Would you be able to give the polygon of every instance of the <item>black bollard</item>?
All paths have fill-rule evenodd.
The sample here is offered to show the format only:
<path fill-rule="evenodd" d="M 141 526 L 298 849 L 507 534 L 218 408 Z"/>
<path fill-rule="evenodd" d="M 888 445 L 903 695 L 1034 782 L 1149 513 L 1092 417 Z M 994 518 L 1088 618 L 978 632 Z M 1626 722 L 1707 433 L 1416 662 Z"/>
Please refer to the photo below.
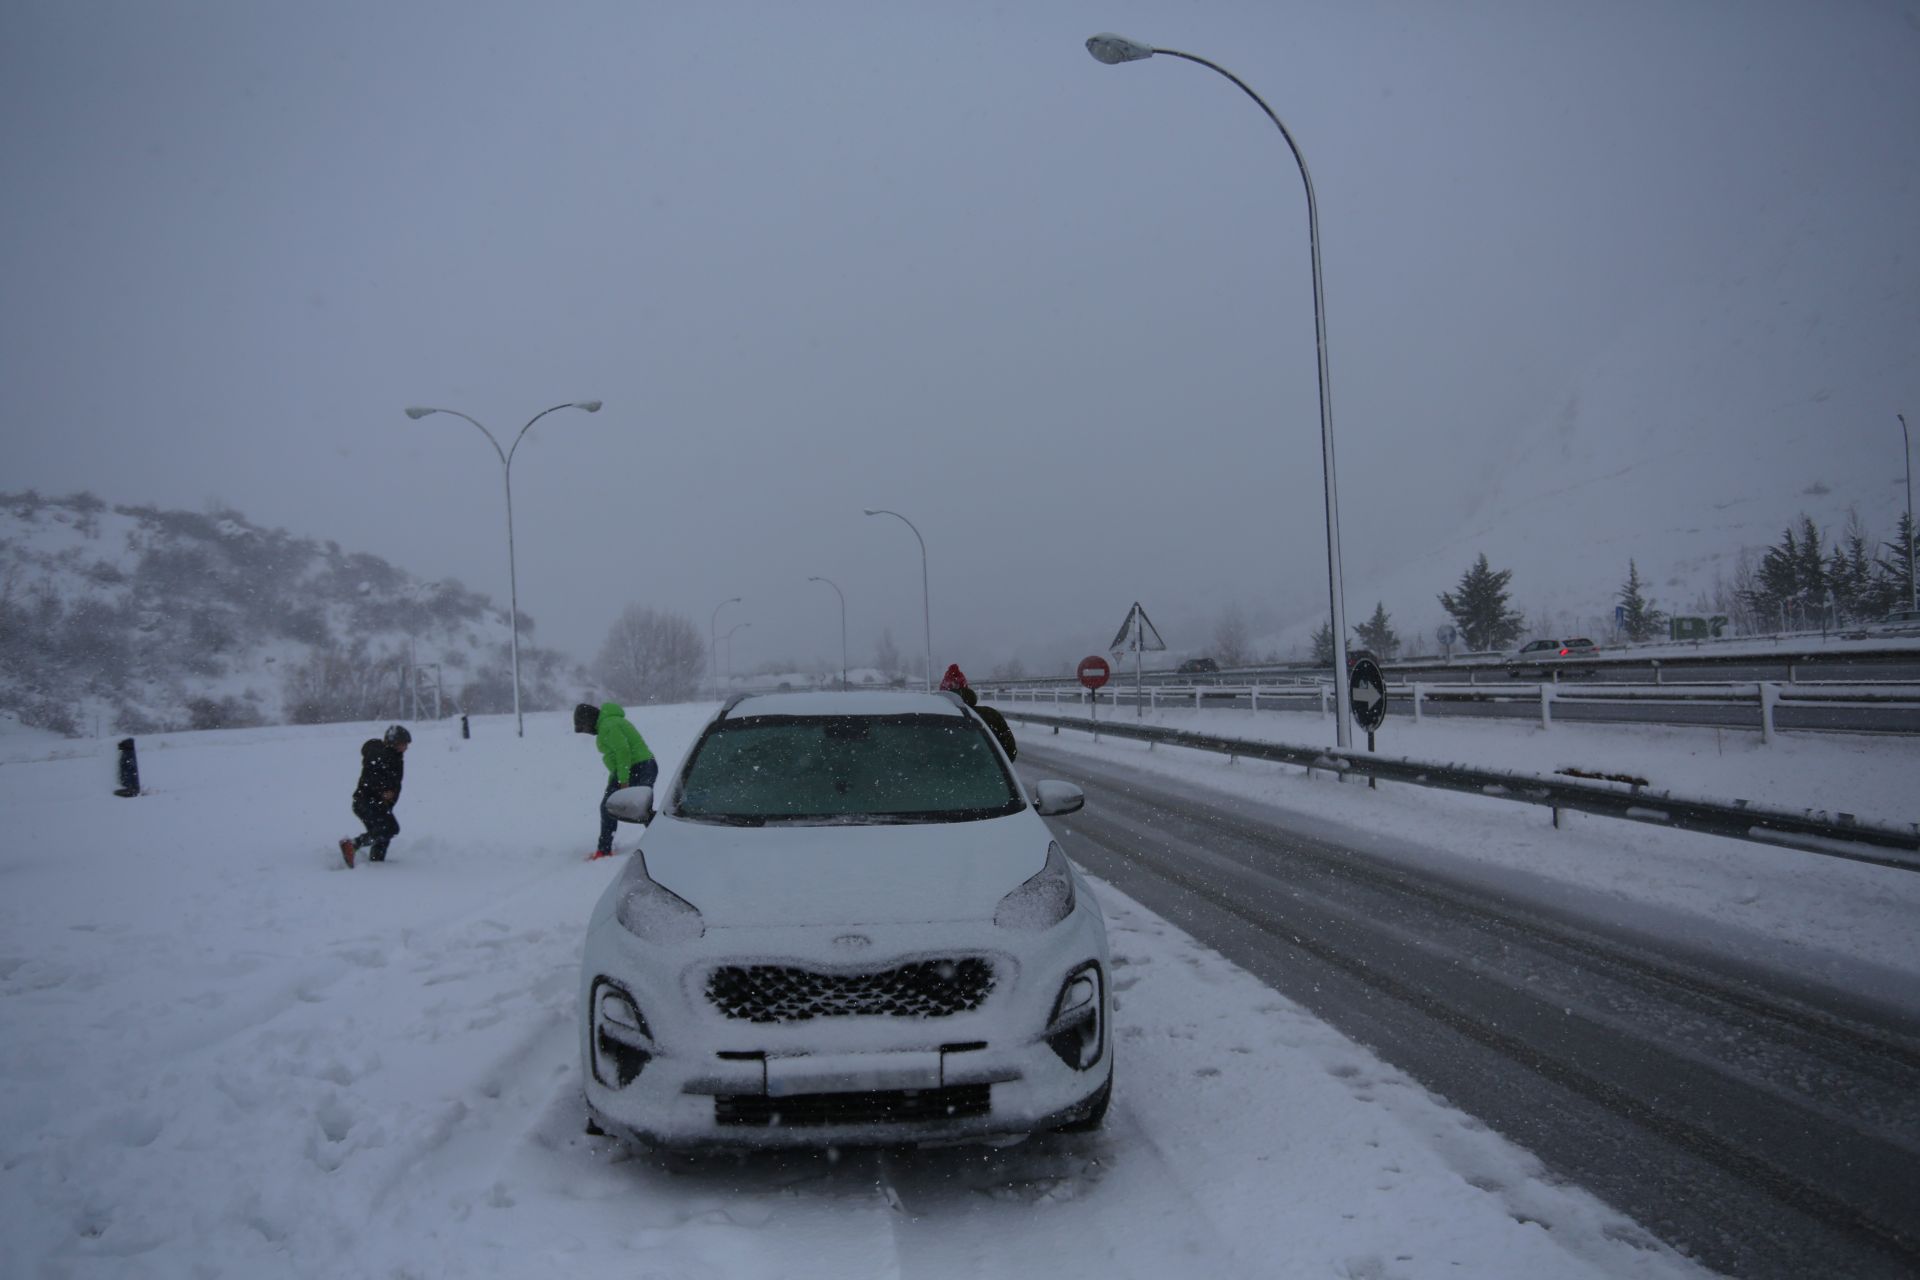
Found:
<path fill-rule="evenodd" d="M 463 713 L 461 717 L 461 735 L 463 739 L 470 739 L 470 731 L 468 715 Z"/>
<path fill-rule="evenodd" d="M 120 785 L 113 794 L 122 797 L 137 797 L 140 793 L 140 788 L 134 738 L 125 738 L 118 743 L 119 758 L 118 763 L 118 777 Z"/>

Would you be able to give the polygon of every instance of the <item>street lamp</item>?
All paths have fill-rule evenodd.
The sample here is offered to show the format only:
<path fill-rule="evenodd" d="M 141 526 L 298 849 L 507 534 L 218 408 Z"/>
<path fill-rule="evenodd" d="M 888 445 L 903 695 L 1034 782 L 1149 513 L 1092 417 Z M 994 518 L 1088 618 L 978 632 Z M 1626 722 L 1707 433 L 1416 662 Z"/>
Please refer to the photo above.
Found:
<path fill-rule="evenodd" d="M 510 626 L 514 703 L 517 736 L 524 737 L 524 725 L 521 708 L 521 688 L 518 646 L 517 576 L 515 562 L 511 492 L 511 462 L 520 442 L 535 423 L 545 416 L 561 409 L 573 408 L 596 414 L 602 407 L 602 400 L 589 400 L 555 405 L 534 415 L 519 431 L 511 447 L 503 451 L 494 435 L 477 420 L 458 410 L 430 407 L 409 407 L 404 411 L 409 419 L 417 420 L 434 413 L 444 413 L 464 419 L 479 429 L 493 446 L 503 465 L 505 484 L 510 577 Z"/>
<path fill-rule="evenodd" d="M 722 601 L 714 608 L 710 621 L 710 667 L 712 684 L 716 698 L 721 697 L 720 686 L 720 669 L 718 664 L 717 635 L 717 615 L 726 605 L 741 602 L 742 597 L 733 597 Z"/>
<path fill-rule="evenodd" d="M 730 691 L 733 677 L 731 642 L 734 632 L 752 625 L 749 620 L 734 624 L 721 638 L 728 644 L 727 673 L 727 682 Z"/>
<path fill-rule="evenodd" d="M 1896 415 L 1901 423 L 1903 436 L 1903 458 L 1906 469 L 1907 526 L 1907 544 L 1904 549 L 1907 561 L 1907 574 L 1909 582 L 1909 610 L 1920 610 L 1920 595 L 1916 595 L 1915 554 L 1915 535 L 1913 509 L 1911 460 L 1912 454 L 1906 419 L 1903 412 Z"/>
<path fill-rule="evenodd" d="M 862 509 L 866 516 L 891 515 L 903 521 L 914 533 L 920 545 L 923 565 L 923 618 L 925 629 L 927 666 L 926 671 L 927 689 L 930 693 L 935 685 L 932 670 L 930 616 L 930 590 L 927 569 L 927 559 L 924 539 L 912 521 L 897 512 L 884 509 Z"/>
<path fill-rule="evenodd" d="M 1111 33 L 1101 33 L 1086 40 L 1086 48 L 1097 61 L 1110 65 L 1142 60 L 1160 53 L 1208 67 L 1236 85 L 1264 111 L 1286 142 L 1298 166 L 1306 190 L 1316 332 L 1318 385 L 1323 453 L 1323 479 L 1327 534 L 1329 589 L 1334 647 L 1334 672 L 1338 707 L 1335 718 L 1338 747 L 1345 749 L 1351 746 L 1344 610 L 1335 467 L 1317 204 L 1307 165 L 1291 133 L 1263 99 L 1242 80 L 1219 65 L 1197 55 L 1142 44 Z"/>
<path fill-rule="evenodd" d="M 848 687 L 847 672 L 846 611 L 844 592 L 832 580 L 822 576 L 809 576 L 808 581 L 825 583 L 833 588 L 840 599 L 840 606 L 842 641 L 842 683 L 841 687 L 844 691 Z"/>

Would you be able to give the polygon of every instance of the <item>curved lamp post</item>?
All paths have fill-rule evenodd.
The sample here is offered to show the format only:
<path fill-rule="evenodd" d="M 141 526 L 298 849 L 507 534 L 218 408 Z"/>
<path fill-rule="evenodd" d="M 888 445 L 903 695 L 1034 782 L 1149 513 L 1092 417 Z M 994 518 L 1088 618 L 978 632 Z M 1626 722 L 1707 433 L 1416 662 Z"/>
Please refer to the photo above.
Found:
<path fill-rule="evenodd" d="M 1143 60 L 1158 54 L 1186 60 L 1211 69 L 1236 85 L 1263 110 L 1279 131 L 1297 163 L 1306 190 L 1315 318 L 1329 581 L 1337 707 L 1335 716 L 1338 747 L 1345 749 L 1351 746 L 1348 679 L 1334 445 L 1331 411 L 1317 203 L 1307 165 L 1291 133 L 1264 100 L 1240 78 L 1206 58 L 1176 50 L 1145 45 L 1111 33 L 1104 33 L 1088 38 L 1086 48 L 1097 61 L 1110 65 Z"/>
<path fill-rule="evenodd" d="M 712 685 L 716 698 L 721 698 L 720 683 L 720 669 L 718 663 L 717 615 L 728 604 L 741 602 L 742 597 L 731 597 L 719 603 L 715 608 L 710 619 L 710 666 Z"/>
<path fill-rule="evenodd" d="M 932 692 L 934 685 L 932 670 L 930 619 L 930 590 L 928 577 L 926 549 L 924 539 L 915 525 L 906 517 L 897 512 L 884 509 L 862 509 L 866 516 L 889 515 L 902 520 L 914 533 L 920 545 L 923 567 L 923 620 L 925 628 L 926 657 L 927 661 L 926 673 L 927 691 Z"/>
<path fill-rule="evenodd" d="M 728 644 L 727 675 L 727 683 L 730 691 L 733 677 L 731 645 L 731 640 L 734 633 L 739 630 L 751 626 L 750 620 L 734 624 L 727 633 L 719 637 Z"/>
<path fill-rule="evenodd" d="M 522 427 L 509 448 L 504 450 L 490 431 L 477 420 L 458 410 L 430 407 L 408 407 L 405 411 L 408 418 L 417 420 L 434 413 L 444 413 L 464 419 L 479 429 L 493 446 L 502 463 L 505 483 L 510 580 L 510 628 L 514 705 L 517 736 L 524 737 L 524 725 L 521 708 L 521 688 L 518 646 L 517 574 L 515 564 L 511 493 L 511 462 L 520 442 L 535 423 L 545 416 L 561 409 L 574 408 L 593 414 L 602 408 L 602 400 L 561 403 L 537 413 Z"/>
<path fill-rule="evenodd" d="M 844 592 L 832 580 L 822 576 L 809 576 L 808 581 L 825 583 L 833 588 L 840 599 L 840 606 L 842 641 L 842 683 L 841 687 L 843 691 L 848 687 L 847 674 L 846 611 Z"/>

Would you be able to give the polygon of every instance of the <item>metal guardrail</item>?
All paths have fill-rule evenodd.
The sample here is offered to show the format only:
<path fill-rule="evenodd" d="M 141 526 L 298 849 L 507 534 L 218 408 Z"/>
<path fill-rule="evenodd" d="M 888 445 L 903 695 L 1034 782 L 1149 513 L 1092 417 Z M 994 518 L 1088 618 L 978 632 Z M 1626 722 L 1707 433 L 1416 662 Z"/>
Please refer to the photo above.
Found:
<path fill-rule="evenodd" d="M 1603 648 L 1598 654 L 1566 659 L 1551 657 L 1519 665 L 1523 671 L 1556 674 L 1570 680 L 1584 672 L 1644 673 L 1654 683 L 1691 669 L 1706 672 L 1725 667 L 1774 667 L 1789 684 L 1798 680 L 1803 669 L 1829 667 L 1920 666 L 1920 630 L 1910 635 L 1887 635 L 1877 643 L 1855 646 L 1819 644 L 1816 637 L 1803 634 L 1697 642 L 1692 651 L 1677 652 L 1670 646 Z M 1388 678 L 1478 682 L 1483 677 L 1499 684 L 1511 676 L 1511 655 L 1504 652 L 1460 653 L 1447 660 L 1436 656 L 1398 658 L 1380 664 Z M 1328 668 L 1308 663 L 1255 664 L 1198 675 L 1163 669 L 1143 673 L 1143 684 L 1244 684 L 1323 677 Z M 1074 684 L 1072 675 L 995 682 L 1032 688 Z M 1744 646 L 1738 651 L 1716 651 L 1703 647 L 1721 643 Z M 1118 672 L 1115 678 L 1131 680 L 1131 672 Z M 1753 648 L 1766 641 L 1772 648 Z"/>
<path fill-rule="evenodd" d="M 1396 701 L 1410 706 L 1416 723 L 1430 704 L 1455 708 L 1502 708 L 1526 706 L 1544 727 L 1551 727 L 1555 708 L 1632 704 L 1652 711 L 1629 722 L 1701 725 L 1699 718 L 1660 718 L 1659 707 L 1718 708 L 1741 712 L 1742 720 L 1719 723 L 1717 727 L 1758 729 L 1767 743 L 1777 734 L 1776 713 L 1780 708 L 1837 711 L 1866 709 L 1903 713 L 1907 723 L 1829 724 L 1821 728 L 1920 734 L 1920 686 L 1905 683 L 1791 684 L 1770 681 L 1687 685 L 1573 685 L 1549 682 L 1476 685 L 1409 682 L 1388 685 Z M 1333 696 L 1331 681 L 1303 681 L 1286 684 L 1200 684 L 1143 686 L 1137 700 L 1131 689 L 1116 685 L 1102 691 L 1102 704 L 1203 709 L 1209 703 L 1245 700 L 1252 710 L 1316 710 L 1324 716 L 1331 711 Z M 982 695 L 1062 705 L 1086 705 L 1088 694 L 1081 688 L 993 685 L 984 686 Z"/>
<path fill-rule="evenodd" d="M 1850 814 L 1811 810 L 1796 811 L 1752 804 L 1683 796 L 1628 784 L 1510 773 L 1453 764 L 1440 764 L 1361 753 L 1228 738 L 1154 726 L 1046 715 L 1007 706 L 1002 713 L 1023 722 L 1210 752 L 1539 805 L 1556 811 L 1569 810 L 1790 848 L 1911 871 L 1920 871 L 1920 823 L 1898 825 L 1859 821 Z"/>

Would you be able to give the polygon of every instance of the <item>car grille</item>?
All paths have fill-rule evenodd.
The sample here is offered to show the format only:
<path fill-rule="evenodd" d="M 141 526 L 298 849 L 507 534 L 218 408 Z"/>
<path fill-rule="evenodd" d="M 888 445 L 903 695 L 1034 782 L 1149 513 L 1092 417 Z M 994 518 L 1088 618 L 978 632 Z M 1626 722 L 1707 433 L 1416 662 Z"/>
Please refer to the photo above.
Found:
<path fill-rule="evenodd" d="M 833 1125 L 869 1125 L 925 1122 L 988 1115 L 991 1111 L 990 1084 L 973 1084 L 934 1089 L 810 1094 L 779 1097 L 760 1095 L 720 1095 L 715 1098 L 715 1123 L 722 1126 L 761 1127 L 817 1127 Z"/>
<path fill-rule="evenodd" d="M 727 1017 L 765 1023 L 806 1021 L 818 1017 L 844 1016 L 943 1017 L 976 1009 L 996 985 L 992 967 L 984 958 L 968 957 L 920 961 L 877 972 L 837 973 L 777 965 L 725 966 L 712 971 L 705 988 L 710 1002 Z"/>

